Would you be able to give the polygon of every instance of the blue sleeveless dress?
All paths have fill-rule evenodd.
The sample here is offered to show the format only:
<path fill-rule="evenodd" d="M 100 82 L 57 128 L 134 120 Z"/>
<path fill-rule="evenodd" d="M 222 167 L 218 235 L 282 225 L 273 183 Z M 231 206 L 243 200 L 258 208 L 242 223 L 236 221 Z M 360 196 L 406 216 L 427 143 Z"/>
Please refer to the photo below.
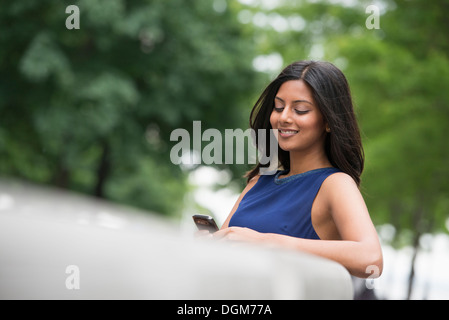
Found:
<path fill-rule="evenodd" d="M 261 175 L 255 185 L 245 194 L 230 221 L 228 226 L 246 227 L 262 233 L 273 233 L 308 239 L 320 239 L 313 227 L 311 219 L 311 211 L 313 202 L 324 180 L 333 173 L 340 172 L 337 168 L 330 167 L 317 169 L 283 178 L 279 178 L 286 171 L 279 171 L 274 175 Z"/>

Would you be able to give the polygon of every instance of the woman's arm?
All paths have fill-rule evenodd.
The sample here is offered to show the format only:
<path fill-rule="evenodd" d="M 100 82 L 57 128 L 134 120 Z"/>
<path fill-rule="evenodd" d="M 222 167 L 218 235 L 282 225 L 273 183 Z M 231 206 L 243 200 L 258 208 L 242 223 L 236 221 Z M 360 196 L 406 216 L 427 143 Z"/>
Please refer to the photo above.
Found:
<path fill-rule="evenodd" d="M 364 200 L 352 178 L 343 173 L 337 173 L 327 177 L 320 190 L 320 200 L 329 211 L 342 240 L 314 240 L 304 239 L 278 234 L 263 234 L 247 228 L 230 227 L 224 227 L 213 235 L 215 237 L 235 241 L 243 241 L 256 242 L 291 249 L 304 251 L 337 261 L 348 269 L 350 273 L 358 277 L 379 276 L 382 272 L 383 265 L 382 252 L 376 231 L 369 216 Z"/>

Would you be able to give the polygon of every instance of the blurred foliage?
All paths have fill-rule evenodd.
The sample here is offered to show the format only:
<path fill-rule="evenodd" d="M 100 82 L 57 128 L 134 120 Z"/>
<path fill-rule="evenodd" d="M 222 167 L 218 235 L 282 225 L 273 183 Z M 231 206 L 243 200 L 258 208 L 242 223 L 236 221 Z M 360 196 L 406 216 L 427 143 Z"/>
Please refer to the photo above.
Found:
<path fill-rule="evenodd" d="M 221 129 L 247 127 L 248 94 L 254 91 L 257 82 L 250 62 L 255 55 L 252 43 L 246 40 L 245 32 L 235 17 L 240 4 L 233 2 L 200 1 L 164 0 L 133 1 L 115 0 L 43 1 L 23 0 L 12 2 L 2 1 L 0 16 L 0 68 L 2 75 L 0 86 L 0 175 L 17 177 L 67 188 L 134 205 L 165 214 L 179 214 L 183 204 L 183 196 L 188 189 L 185 172 L 170 162 L 169 153 L 171 147 L 170 132 L 176 128 L 192 129 L 192 120 L 202 120 L 203 126 Z M 80 10 L 80 29 L 67 29 L 64 24 L 70 14 L 65 13 L 66 6 L 76 4 Z M 242 168 L 232 168 L 236 177 L 242 174 Z"/>
<path fill-rule="evenodd" d="M 349 61 L 346 72 L 350 79 L 359 109 L 361 124 L 364 134 L 367 162 L 364 180 L 367 201 L 377 223 L 389 223 L 395 226 L 398 236 L 395 240 L 401 245 L 402 233 L 407 234 L 412 231 L 413 236 L 402 244 L 416 243 L 422 233 L 447 232 L 445 223 L 449 216 L 448 198 L 449 190 L 449 152 L 446 138 L 449 132 L 449 62 L 447 16 L 443 12 L 449 13 L 449 1 L 435 1 L 425 4 L 421 1 L 399 1 L 395 2 L 394 10 L 388 11 L 381 17 L 381 29 L 368 36 L 357 36 L 350 39 L 333 39 L 340 49 L 338 54 L 344 56 Z"/>

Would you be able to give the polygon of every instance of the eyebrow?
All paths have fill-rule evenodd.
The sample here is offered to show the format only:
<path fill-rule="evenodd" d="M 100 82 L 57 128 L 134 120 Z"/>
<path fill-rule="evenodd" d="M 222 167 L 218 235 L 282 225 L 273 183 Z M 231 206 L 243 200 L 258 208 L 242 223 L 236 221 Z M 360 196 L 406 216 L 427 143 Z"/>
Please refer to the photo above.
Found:
<path fill-rule="evenodd" d="M 295 100 L 291 103 L 296 103 L 303 102 L 308 103 L 312 105 L 313 105 L 310 101 L 304 100 L 299 99 L 301 100 Z M 284 103 L 286 102 L 281 98 L 276 96 L 275 99 L 279 100 Z"/>

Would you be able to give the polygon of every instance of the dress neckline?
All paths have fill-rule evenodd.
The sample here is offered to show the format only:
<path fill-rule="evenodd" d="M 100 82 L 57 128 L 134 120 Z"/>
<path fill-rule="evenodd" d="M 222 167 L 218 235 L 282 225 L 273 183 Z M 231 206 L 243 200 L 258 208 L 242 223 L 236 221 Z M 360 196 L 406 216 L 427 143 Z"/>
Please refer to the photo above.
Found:
<path fill-rule="evenodd" d="M 311 174 L 329 170 L 338 170 L 337 168 L 333 167 L 322 167 L 324 168 L 319 168 L 310 170 L 305 172 L 282 178 L 279 177 L 282 175 L 288 173 L 288 170 L 281 170 L 276 173 L 274 178 L 274 182 L 277 184 L 281 184 L 289 182 L 309 175 Z"/>

